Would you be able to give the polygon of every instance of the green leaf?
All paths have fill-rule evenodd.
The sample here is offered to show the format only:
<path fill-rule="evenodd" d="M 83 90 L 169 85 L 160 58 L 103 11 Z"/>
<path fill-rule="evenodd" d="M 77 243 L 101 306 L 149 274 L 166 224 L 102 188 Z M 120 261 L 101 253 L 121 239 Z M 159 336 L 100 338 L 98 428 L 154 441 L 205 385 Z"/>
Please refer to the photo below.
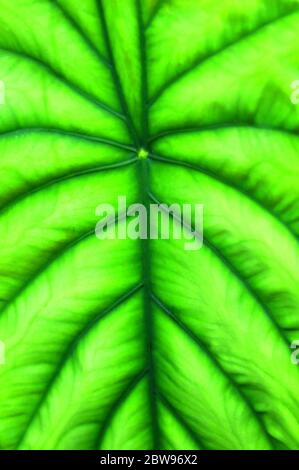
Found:
<path fill-rule="evenodd" d="M 0 364 L 0 448 L 9 449 L 299 449 L 299 369 L 291 361 L 290 343 L 299 338 L 299 139 L 299 108 L 292 104 L 290 83 L 299 78 L 298 53 L 299 0 L 221 0 L 84 0 L 0 0 L 0 78 L 5 86 L 5 102 L 0 105 L 0 238 L 0 339 L 5 348 L 5 364 Z M 199 251 L 184 250 L 185 240 L 97 239 L 95 208 L 101 203 L 117 205 L 118 196 L 125 195 L 129 204 L 204 204 L 204 244 Z M 126 223 L 118 213 L 119 228 Z"/>

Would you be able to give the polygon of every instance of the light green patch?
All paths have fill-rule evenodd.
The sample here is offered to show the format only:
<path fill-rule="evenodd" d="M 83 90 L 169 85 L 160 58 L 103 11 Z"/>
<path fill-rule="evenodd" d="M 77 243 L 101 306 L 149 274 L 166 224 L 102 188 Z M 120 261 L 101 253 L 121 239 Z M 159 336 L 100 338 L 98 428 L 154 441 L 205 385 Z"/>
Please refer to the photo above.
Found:
<path fill-rule="evenodd" d="M 142 148 L 140 148 L 137 154 L 139 159 L 147 159 L 149 155 L 149 153 L 146 149 Z"/>

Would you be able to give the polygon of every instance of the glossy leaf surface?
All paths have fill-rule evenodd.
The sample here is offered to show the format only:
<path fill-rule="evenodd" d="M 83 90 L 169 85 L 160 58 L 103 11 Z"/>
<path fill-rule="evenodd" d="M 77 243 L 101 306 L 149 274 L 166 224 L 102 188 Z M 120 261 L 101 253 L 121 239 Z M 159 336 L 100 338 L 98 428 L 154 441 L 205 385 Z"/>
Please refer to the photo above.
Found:
<path fill-rule="evenodd" d="M 244 449 L 299 448 L 299 369 L 291 361 L 290 342 L 299 338 L 299 139 L 299 110 L 290 99 L 292 81 L 299 77 L 298 0 L 101 0 L 0 0 L 0 78 L 5 85 L 5 102 L 0 107 L 0 308 L 0 338 L 5 346 L 5 364 L 0 366 L 0 448 L 5 449 Z M 185 251 L 184 240 L 100 240 L 95 236 L 96 208 L 101 202 L 116 205 L 119 194 L 127 196 L 127 203 L 204 204 L 204 245 L 199 251 Z"/>

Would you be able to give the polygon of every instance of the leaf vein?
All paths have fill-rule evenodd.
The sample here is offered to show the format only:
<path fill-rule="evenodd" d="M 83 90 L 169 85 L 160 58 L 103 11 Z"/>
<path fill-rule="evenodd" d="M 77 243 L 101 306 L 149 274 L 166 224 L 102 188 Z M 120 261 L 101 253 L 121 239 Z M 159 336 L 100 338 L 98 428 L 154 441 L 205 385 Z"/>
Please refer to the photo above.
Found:
<path fill-rule="evenodd" d="M 18 444 L 17 443 L 16 448 L 20 447 L 35 418 L 40 411 L 48 396 L 54 384 L 58 378 L 66 364 L 71 358 L 79 345 L 81 340 L 89 334 L 93 327 L 97 325 L 97 323 L 124 303 L 136 293 L 143 286 L 138 284 L 121 296 L 108 307 L 91 319 L 73 340 L 68 347 L 62 357 L 52 376 L 38 402 L 31 415 L 25 431 L 21 437 Z"/>
<path fill-rule="evenodd" d="M 259 207 L 269 215 L 273 217 L 290 235 L 297 243 L 298 241 L 298 236 L 286 222 L 273 210 L 265 205 L 258 199 L 251 194 L 246 190 L 236 185 L 229 181 L 225 178 L 212 171 L 197 164 L 190 163 L 181 159 L 179 160 L 174 159 L 155 154 L 151 154 L 151 158 L 167 165 L 173 165 L 184 168 L 187 168 L 199 173 L 207 176 L 211 179 L 228 187 L 236 191 L 241 194 L 253 203 Z"/>
<path fill-rule="evenodd" d="M 297 10 L 289 12 L 289 11 L 280 16 L 265 22 L 247 33 L 241 37 L 236 40 L 231 41 L 223 47 L 203 57 L 197 58 L 187 67 L 177 74 L 172 78 L 168 80 L 164 84 L 154 95 L 148 102 L 148 106 L 152 107 L 164 93 L 177 83 L 196 68 L 201 66 L 212 59 L 216 56 L 224 52 L 230 48 L 238 45 L 242 42 L 244 42 L 265 29 L 270 26 L 289 17 L 295 16 L 299 12 L 298 8 Z"/>
<path fill-rule="evenodd" d="M 225 370 L 221 364 L 213 355 L 206 344 L 181 320 L 163 303 L 159 298 L 154 295 L 152 297 L 157 306 L 185 333 L 199 348 L 210 360 L 219 371 L 232 386 L 235 391 L 247 408 L 255 418 L 261 429 L 266 437 L 268 438 L 268 433 L 265 427 L 265 425 L 259 414 L 258 414 L 250 400 L 249 400 L 233 377 Z"/>

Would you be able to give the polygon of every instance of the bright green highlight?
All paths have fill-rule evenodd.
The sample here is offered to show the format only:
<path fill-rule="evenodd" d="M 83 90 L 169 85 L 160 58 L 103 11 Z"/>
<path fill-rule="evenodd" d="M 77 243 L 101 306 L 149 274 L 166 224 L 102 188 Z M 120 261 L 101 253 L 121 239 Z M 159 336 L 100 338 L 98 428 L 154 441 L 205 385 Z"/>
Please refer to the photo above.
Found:
<path fill-rule="evenodd" d="M 5 347 L 5 364 L 0 364 L 0 449 L 299 449 L 299 367 L 291 362 L 291 342 L 299 338 L 299 202 L 299 107 L 291 104 L 291 83 L 299 78 L 298 45 L 299 0 L 221 0 L 55 0 L 0 0 L 0 79 L 5 82 L 6 98 L 0 109 L 0 339 Z M 118 195 L 126 195 L 128 205 L 153 203 L 204 204 L 204 247 L 196 252 L 184 251 L 184 240 L 103 239 L 95 237 L 96 209 L 103 202 L 117 207 Z M 126 232 L 125 221 L 119 217 L 119 228 Z"/>
<path fill-rule="evenodd" d="M 138 154 L 138 158 L 141 159 L 147 159 L 149 155 L 149 152 L 146 150 L 142 148 L 140 150 L 139 148 Z"/>

